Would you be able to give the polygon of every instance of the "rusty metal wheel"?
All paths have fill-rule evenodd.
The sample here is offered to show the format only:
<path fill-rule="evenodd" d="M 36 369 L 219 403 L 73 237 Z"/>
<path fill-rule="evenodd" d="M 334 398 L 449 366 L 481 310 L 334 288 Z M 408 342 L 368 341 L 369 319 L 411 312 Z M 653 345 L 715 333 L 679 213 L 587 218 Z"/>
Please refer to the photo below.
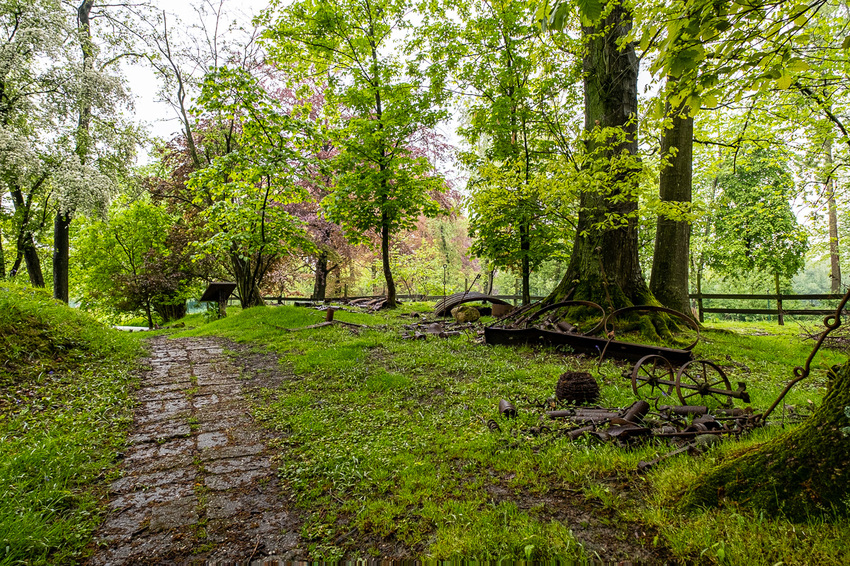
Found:
<path fill-rule="evenodd" d="M 683 405 L 688 405 L 690 400 L 697 396 L 704 398 L 711 397 L 723 405 L 732 405 L 732 398 L 728 394 L 733 392 L 730 383 L 722 369 L 712 362 L 705 360 L 694 360 L 683 365 L 676 374 L 675 386 L 677 395 Z"/>
<path fill-rule="evenodd" d="M 657 396 L 654 389 L 659 388 L 661 396 L 670 396 L 675 383 L 674 378 L 674 369 L 671 363 L 661 355 L 648 355 L 641 358 L 635 365 L 631 373 L 631 380 L 633 391 L 638 398 L 651 398 Z"/>

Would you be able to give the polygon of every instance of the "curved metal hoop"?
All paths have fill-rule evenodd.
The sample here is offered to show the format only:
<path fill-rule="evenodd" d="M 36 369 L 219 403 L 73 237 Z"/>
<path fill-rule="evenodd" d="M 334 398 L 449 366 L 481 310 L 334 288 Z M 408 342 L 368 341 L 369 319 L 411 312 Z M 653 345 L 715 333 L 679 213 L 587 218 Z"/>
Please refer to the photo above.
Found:
<path fill-rule="evenodd" d="M 844 296 L 838 305 L 834 314 L 829 315 L 824 318 L 825 329 L 820 335 L 812 351 L 805 362 L 803 366 L 796 366 L 793 371 L 795 378 L 787 384 L 785 388 L 773 404 L 761 417 L 764 422 L 771 414 L 795 384 L 809 376 L 811 369 L 811 365 L 814 358 L 829 334 L 841 326 L 841 315 L 847 304 L 850 299 L 850 288 Z"/>
<path fill-rule="evenodd" d="M 603 327 L 606 334 L 610 335 L 614 330 L 614 319 L 618 316 L 627 313 L 644 311 L 647 312 L 658 312 L 667 314 L 675 317 L 683 321 L 697 333 L 696 339 L 689 345 L 680 349 L 685 350 L 692 350 L 699 341 L 701 336 L 699 326 L 693 319 L 682 313 L 665 307 L 648 305 L 641 305 L 622 308 L 612 312 L 607 316 L 603 322 Z"/>

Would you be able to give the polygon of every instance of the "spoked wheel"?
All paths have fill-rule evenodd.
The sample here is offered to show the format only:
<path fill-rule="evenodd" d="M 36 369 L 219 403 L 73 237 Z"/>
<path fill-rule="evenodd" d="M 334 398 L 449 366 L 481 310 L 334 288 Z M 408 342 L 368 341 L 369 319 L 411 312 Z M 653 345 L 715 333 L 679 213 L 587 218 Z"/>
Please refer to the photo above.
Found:
<path fill-rule="evenodd" d="M 635 365 L 631 373 L 631 381 L 633 390 L 638 398 L 649 398 L 657 396 L 654 389 L 659 388 L 661 395 L 671 396 L 674 385 L 674 368 L 667 359 L 659 355 L 647 355 L 640 359 Z"/>
<path fill-rule="evenodd" d="M 683 405 L 688 405 L 690 400 L 694 400 L 697 395 L 703 398 L 712 398 L 724 405 L 732 405 L 732 399 L 730 395 L 732 391 L 731 385 L 722 369 L 712 362 L 705 360 L 695 360 L 687 363 L 680 368 L 676 375 L 675 387 L 678 396 Z"/>

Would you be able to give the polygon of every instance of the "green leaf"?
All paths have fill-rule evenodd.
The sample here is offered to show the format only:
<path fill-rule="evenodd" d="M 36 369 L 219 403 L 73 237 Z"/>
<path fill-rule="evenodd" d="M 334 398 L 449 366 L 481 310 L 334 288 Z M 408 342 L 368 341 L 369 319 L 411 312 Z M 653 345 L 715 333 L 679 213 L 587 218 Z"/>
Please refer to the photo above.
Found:
<path fill-rule="evenodd" d="M 601 18 L 603 7 L 601 0 L 576 0 L 580 15 L 589 22 L 595 22 Z"/>
<path fill-rule="evenodd" d="M 850 36 L 846 36 L 848 37 L 845 37 L 842 43 L 842 50 L 846 50 L 850 49 Z"/>
<path fill-rule="evenodd" d="M 785 90 L 791 87 L 795 80 L 794 76 L 790 74 L 783 74 L 776 82 L 778 88 L 784 90 Z"/>
<path fill-rule="evenodd" d="M 549 20 L 549 28 L 555 30 L 562 30 L 564 29 L 568 13 L 569 6 L 566 2 L 562 2 L 557 4 L 551 14 Z"/>

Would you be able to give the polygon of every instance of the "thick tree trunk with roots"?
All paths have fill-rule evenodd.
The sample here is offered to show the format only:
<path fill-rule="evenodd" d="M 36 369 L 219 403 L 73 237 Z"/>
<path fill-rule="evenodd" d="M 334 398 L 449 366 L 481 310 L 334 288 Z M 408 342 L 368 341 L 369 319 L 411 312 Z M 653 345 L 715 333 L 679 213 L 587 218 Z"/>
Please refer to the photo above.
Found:
<path fill-rule="evenodd" d="M 638 62 L 631 42 L 618 47 L 618 43 L 626 37 L 632 27 L 631 12 L 618 3 L 606 18 L 594 27 L 582 29 L 587 42 L 583 64 L 585 108 L 585 130 L 590 133 L 597 128 L 608 129 L 608 139 L 593 137 L 587 143 L 587 150 L 595 159 L 589 166 L 605 173 L 608 181 L 599 189 L 582 191 L 575 241 L 569 265 L 563 279 L 543 302 L 547 304 L 573 299 L 591 300 L 611 309 L 651 302 L 651 296 L 641 271 L 638 257 L 637 208 L 635 166 L 627 157 L 637 154 L 637 88 Z"/>
<path fill-rule="evenodd" d="M 681 498 L 682 507 L 714 506 L 725 503 L 749 507 L 772 514 L 782 513 L 793 521 L 802 521 L 818 515 L 850 514 L 850 440 L 841 430 L 850 424 L 844 409 L 850 405 L 850 361 L 831 373 L 827 393 L 821 405 L 803 425 L 763 444 L 752 448 L 721 463 L 691 486 Z"/>
<path fill-rule="evenodd" d="M 664 306 L 691 316 L 689 296 L 689 272 L 691 224 L 686 220 L 667 217 L 662 214 L 657 218 L 657 224 L 650 287 L 653 296 Z M 660 200 L 677 208 L 687 207 L 692 199 L 692 172 L 693 118 L 688 115 L 689 108 L 685 107 L 673 113 L 671 126 L 664 131 L 661 142 L 661 155 L 669 157 L 669 163 L 661 170 L 659 182 Z"/>

